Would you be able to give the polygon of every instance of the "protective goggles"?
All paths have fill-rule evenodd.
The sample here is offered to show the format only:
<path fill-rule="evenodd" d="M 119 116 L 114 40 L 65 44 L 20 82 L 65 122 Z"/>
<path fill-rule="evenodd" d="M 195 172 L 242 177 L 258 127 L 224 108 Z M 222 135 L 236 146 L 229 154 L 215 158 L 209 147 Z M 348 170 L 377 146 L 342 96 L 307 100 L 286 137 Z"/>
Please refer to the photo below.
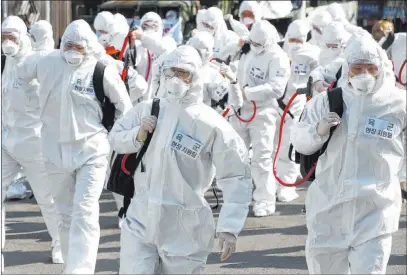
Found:
<path fill-rule="evenodd" d="M 303 42 L 303 40 L 298 38 L 289 38 L 288 41 L 290 43 L 298 43 L 302 44 Z"/>
<path fill-rule="evenodd" d="M 176 77 L 182 80 L 186 83 L 189 83 L 192 79 L 193 74 L 190 72 L 180 68 L 172 67 L 168 67 L 170 68 L 164 68 L 163 70 L 163 74 L 166 79 L 170 79 Z"/>
<path fill-rule="evenodd" d="M 336 49 L 340 48 L 340 45 L 335 43 L 326 43 L 325 46 L 330 49 Z"/>
<path fill-rule="evenodd" d="M 64 43 L 64 51 L 72 51 L 70 50 L 76 51 L 80 53 L 85 54 L 86 52 L 86 43 L 84 42 L 79 43 L 70 41 L 68 41 Z"/>
<path fill-rule="evenodd" d="M 151 21 L 147 21 L 143 22 L 142 27 L 141 25 L 142 30 L 146 31 L 149 30 L 156 30 L 154 31 L 158 30 L 159 26 L 157 22 L 153 21 L 149 20 Z"/>
<path fill-rule="evenodd" d="M 349 71 L 354 75 L 359 75 L 364 73 L 368 73 L 374 76 L 377 76 L 380 68 L 375 64 L 370 63 L 363 63 L 363 61 L 356 61 L 355 63 L 349 64 Z"/>
<path fill-rule="evenodd" d="M 263 45 L 259 43 L 253 41 L 249 39 L 249 41 L 248 41 L 250 45 L 253 45 L 255 47 L 262 47 Z"/>
<path fill-rule="evenodd" d="M 18 45 L 19 43 L 19 39 L 17 34 L 8 32 L 3 32 L 1 35 L 1 41 L 2 43 L 8 40 L 9 40 Z"/>
<path fill-rule="evenodd" d="M 204 22 L 202 22 L 203 27 L 208 28 L 206 29 L 214 30 L 215 28 L 215 27 L 208 24 Z"/>

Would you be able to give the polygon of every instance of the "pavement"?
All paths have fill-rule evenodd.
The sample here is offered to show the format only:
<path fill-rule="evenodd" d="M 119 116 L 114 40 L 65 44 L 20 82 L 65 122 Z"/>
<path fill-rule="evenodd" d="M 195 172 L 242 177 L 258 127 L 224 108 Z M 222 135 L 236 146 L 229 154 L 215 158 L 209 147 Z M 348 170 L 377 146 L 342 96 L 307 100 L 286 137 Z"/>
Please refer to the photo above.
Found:
<path fill-rule="evenodd" d="M 308 274 L 304 252 L 304 247 L 307 230 L 305 226 L 305 216 L 300 212 L 304 201 L 305 189 L 299 189 L 300 198 L 291 204 L 278 203 L 275 215 L 263 218 L 256 218 L 250 213 L 244 230 L 238 240 L 237 250 L 228 261 L 220 263 L 217 247 L 213 248 L 214 253 L 209 256 L 205 273 L 210 274 Z M 5 274 L 61 274 L 63 267 L 51 263 L 50 246 L 50 239 L 44 224 L 38 207 L 34 199 L 30 200 L 14 201 L 6 201 L 7 214 L 6 219 L 6 243 L 4 252 L 5 266 Z M 119 248 L 120 231 L 117 227 L 117 212 L 114 200 L 110 193 L 104 191 L 100 200 L 100 218 L 101 234 L 98 258 L 96 266 L 96 274 L 117 274 L 119 269 Z M 406 235 L 407 228 L 406 213 L 406 207 L 404 203 L 400 221 L 400 228 L 393 238 L 392 254 L 388 265 L 387 274 L 407 274 Z M 208 192 L 206 198 L 212 204 L 216 203 L 212 192 Z M 215 209 L 213 217 L 217 218 L 219 211 Z"/>

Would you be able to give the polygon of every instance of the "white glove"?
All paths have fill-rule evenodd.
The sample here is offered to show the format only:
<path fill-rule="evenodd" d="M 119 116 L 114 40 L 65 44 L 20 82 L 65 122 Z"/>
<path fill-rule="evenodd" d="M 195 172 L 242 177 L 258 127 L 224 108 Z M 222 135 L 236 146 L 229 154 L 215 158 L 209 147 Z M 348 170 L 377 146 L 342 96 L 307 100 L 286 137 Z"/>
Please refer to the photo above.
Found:
<path fill-rule="evenodd" d="M 330 132 L 330 128 L 337 125 L 341 123 L 341 119 L 338 114 L 337 114 L 334 112 L 328 112 L 323 118 L 317 125 L 317 132 L 320 137 L 325 136 L 329 134 Z"/>
<path fill-rule="evenodd" d="M 237 239 L 233 234 L 224 232 L 220 232 L 222 233 L 218 233 L 218 236 L 219 246 L 222 253 L 220 259 L 221 257 L 221 261 L 225 261 L 226 260 L 231 256 L 234 251 L 235 253 Z"/>
<path fill-rule="evenodd" d="M 233 82 L 237 81 L 236 80 L 236 76 L 232 71 L 230 67 L 224 63 L 223 62 L 220 66 L 220 72 L 226 77 Z"/>
<path fill-rule="evenodd" d="M 330 85 L 330 84 L 322 80 L 319 80 L 314 83 L 313 82 L 312 89 L 313 90 L 319 93 L 326 91 L 327 89 Z"/>
<path fill-rule="evenodd" d="M 143 118 L 141 124 L 140 129 L 136 138 L 136 140 L 140 142 L 144 142 L 147 138 L 148 133 L 152 133 L 154 130 L 156 126 L 157 122 L 157 118 L 154 116 L 148 116 Z"/>
<path fill-rule="evenodd" d="M 224 16 L 224 20 L 227 21 L 229 21 L 231 17 L 233 20 L 233 16 L 231 14 L 227 14 Z"/>
<path fill-rule="evenodd" d="M 236 108 L 241 108 L 243 105 L 243 101 L 244 103 L 242 92 L 240 88 L 239 84 L 231 84 L 230 86 L 230 90 L 228 96 L 228 105 L 232 106 Z"/>

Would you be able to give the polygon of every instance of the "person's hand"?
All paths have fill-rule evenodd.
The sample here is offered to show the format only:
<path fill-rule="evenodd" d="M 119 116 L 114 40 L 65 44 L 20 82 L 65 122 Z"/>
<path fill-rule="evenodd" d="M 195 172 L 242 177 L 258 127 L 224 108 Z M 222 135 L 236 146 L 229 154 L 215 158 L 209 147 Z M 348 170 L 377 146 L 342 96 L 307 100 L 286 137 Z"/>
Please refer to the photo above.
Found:
<path fill-rule="evenodd" d="M 237 239 L 236 238 L 233 234 L 225 232 L 222 232 L 218 234 L 218 236 L 219 246 L 222 253 L 220 257 L 221 261 L 225 261 L 226 260 L 231 256 L 234 251 L 235 253 Z"/>
<path fill-rule="evenodd" d="M 138 28 L 131 33 L 132 42 L 133 42 L 134 44 L 135 40 L 140 40 L 141 36 L 143 33 L 142 29 Z"/>
<path fill-rule="evenodd" d="M 242 92 L 240 89 L 239 84 L 231 84 L 230 86 L 230 90 L 228 96 L 228 105 L 232 106 L 236 108 L 241 108 L 243 105 L 243 97 Z"/>
<path fill-rule="evenodd" d="M 234 82 L 236 81 L 236 76 L 232 71 L 230 67 L 224 63 L 223 62 L 220 66 L 220 72 L 227 78 L 231 81 Z"/>
<path fill-rule="evenodd" d="M 317 127 L 317 132 L 320 137 L 328 135 L 330 131 L 330 128 L 337 125 L 341 123 L 341 119 L 337 113 L 333 112 L 328 112 L 318 124 Z"/>
<path fill-rule="evenodd" d="M 144 142 L 147 138 L 148 133 L 153 133 L 157 123 L 157 118 L 154 116 L 148 116 L 143 118 L 141 124 L 139 132 L 136 138 L 138 140 L 136 141 Z"/>
<path fill-rule="evenodd" d="M 238 44 L 241 49 L 247 42 L 247 39 L 245 38 L 240 38 L 239 43 Z"/>
<path fill-rule="evenodd" d="M 312 89 L 312 90 L 317 91 L 319 93 L 326 91 L 327 89 L 330 85 L 330 84 L 322 80 L 319 80 L 314 83 L 313 82 Z"/>

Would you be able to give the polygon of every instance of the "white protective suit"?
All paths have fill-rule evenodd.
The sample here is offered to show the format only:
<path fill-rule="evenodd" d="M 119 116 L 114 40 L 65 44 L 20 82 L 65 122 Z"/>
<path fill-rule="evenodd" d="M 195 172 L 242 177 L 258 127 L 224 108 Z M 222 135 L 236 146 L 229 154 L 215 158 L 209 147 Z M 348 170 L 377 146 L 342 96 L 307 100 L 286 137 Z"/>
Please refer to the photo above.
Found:
<path fill-rule="evenodd" d="M 9 186 L 14 177 L 23 169 L 26 176 L 31 185 L 37 201 L 43 215 L 45 223 L 52 240 L 52 245 L 53 250 L 52 254 L 53 262 L 58 263 L 63 263 L 60 247 L 60 240 L 58 232 L 58 226 L 57 209 L 54 203 L 51 193 L 51 189 L 53 182 L 49 180 L 45 169 L 43 155 L 41 151 L 41 130 L 42 124 L 40 119 L 39 98 L 39 83 L 34 79 L 24 87 L 16 87 L 15 82 L 17 78 L 17 73 L 21 68 L 22 64 L 28 59 L 33 59 L 33 54 L 25 23 L 18 16 L 8 16 L 2 24 L 2 34 L 12 35 L 16 40 L 18 44 L 14 43 L 9 40 L 2 41 L 2 49 L 6 56 L 6 62 L 2 77 L 2 163 L 2 213 L 3 217 L 2 222 L 2 235 L 5 239 L 4 208 L 3 203 Z M 9 51 L 10 46 L 16 48 L 15 53 Z M 4 245 L 4 241 L 2 241 L 2 248 Z"/>
<path fill-rule="evenodd" d="M 298 19 L 292 22 L 289 26 L 285 35 L 285 41 L 283 47 L 284 50 L 288 55 L 291 61 L 293 53 L 299 50 L 299 49 L 303 49 L 309 52 L 310 54 L 318 56 L 320 52 L 319 47 L 311 44 L 307 42 L 307 36 L 310 30 L 306 21 Z M 292 43 L 289 43 L 289 39 L 293 39 L 291 38 L 298 39 L 304 42 L 300 43 L 295 43 L 294 48 Z"/>
<path fill-rule="evenodd" d="M 142 99 L 145 100 L 155 96 L 152 87 L 152 75 L 156 72 L 154 72 L 157 60 L 162 54 L 170 52 L 178 46 L 172 36 L 167 35 L 163 37 L 163 23 L 161 18 L 156 12 L 147 12 L 141 19 L 140 23 L 143 28 L 143 24 L 151 24 L 159 26 L 154 32 L 153 30 L 144 31 L 139 41 L 137 39 L 135 44 L 137 53 L 136 64 L 137 71 L 144 77 L 148 84 L 148 91 Z"/>
<path fill-rule="evenodd" d="M 122 74 L 124 64 L 122 60 L 117 60 L 119 54 L 122 48 L 125 39 L 129 31 L 129 26 L 125 17 L 118 13 L 114 15 L 109 12 L 103 11 L 96 16 L 94 23 L 94 28 L 97 30 L 98 40 L 100 44 L 105 46 L 105 54 L 100 54 L 99 60 L 107 66 L 110 65 L 116 66 L 119 74 Z M 129 66 L 127 76 L 128 74 L 128 88 L 131 101 L 132 101 L 133 106 L 143 100 L 147 93 L 147 83 L 144 78 L 133 66 Z M 118 206 L 122 203 L 120 197 L 115 196 Z M 100 32 L 104 32 L 104 35 Z"/>
<path fill-rule="evenodd" d="M 211 106 L 211 99 L 218 101 L 224 97 L 228 91 L 229 83 L 221 74 L 219 68 L 211 63 L 210 62 L 211 57 L 212 57 L 214 41 L 213 37 L 207 32 L 198 32 L 193 35 L 194 36 L 189 39 L 186 44 L 196 49 L 200 55 L 202 60 L 202 66 L 201 70 L 203 86 L 203 101 L 206 105 Z"/>
<path fill-rule="evenodd" d="M 340 86 L 343 90 L 344 110 L 340 124 L 333 134 L 326 151 L 320 158 L 316 170 L 316 178 L 308 190 L 306 200 L 308 237 L 306 244 L 306 257 L 310 274 L 385 274 L 391 251 L 392 234 L 398 230 L 399 219 L 401 208 L 401 198 L 398 174 L 402 167 L 406 148 L 405 138 L 406 130 L 406 94 L 395 87 L 394 78 L 385 53 L 371 36 L 351 37 L 352 41 L 346 49 L 347 62 L 356 62 L 360 60 L 378 65 L 380 70 L 372 93 L 358 93 L 348 84 Z M 304 154 L 311 154 L 318 150 L 328 138 L 329 135 L 321 136 L 317 133 L 317 124 L 323 121 L 330 109 L 326 93 L 322 93 L 309 101 L 304 112 L 303 120 L 294 127 L 291 134 L 291 139 L 296 150 Z"/>
<path fill-rule="evenodd" d="M 407 37 L 407 33 L 395 33 L 395 39 L 393 43 L 388 50 L 388 56 L 393 61 L 394 71 L 399 80 L 399 83 L 403 84 L 404 86 L 399 85 L 400 88 L 406 89 L 407 79 L 407 57 L 406 59 L 407 53 L 407 42 L 406 44 Z"/>
<path fill-rule="evenodd" d="M 94 70 L 97 60 L 94 55 L 98 43 L 97 38 L 87 23 L 83 20 L 76 20 L 69 24 L 63 35 L 61 49 L 50 54 L 41 59 L 35 64 L 26 63 L 19 73 L 19 80 L 24 84 L 33 78 L 37 78 L 41 86 L 40 99 L 40 105 L 42 112 L 41 118 L 43 122 L 42 134 L 43 148 L 47 172 L 54 188 L 53 193 L 61 220 L 60 229 L 62 251 L 66 262 L 64 274 L 94 274 L 100 234 L 99 221 L 99 198 L 103 189 L 110 147 L 107 137 L 107 131 L 101 123 L 102 113 L 101 105 L 95 95 L 92 80 Z M 125 87 L 118 74 L 116 68 L 108 66 L 105 71 L 103 82 L 103 86 L 105 94 L 115 106 L 117 111 L 123 114 L 131 108 L 131 103 Z M 73 54 L 63 50 L 67 43 L 81 45 L 85 50 L 85 55 L 78 65 L 70 65 L 67 61 L 72 62 L 68 54 Z"/>
<path fill-rule="evenodd" d="M 247 149 L 242 140 L 229 124 L 217 114 L 214 110 L 202 103 L 202 84 L 200 80 L 200 58 L 196 50 L 189 46 L 180 46 L 170 54 L 164 63 L 164 67 L 178 67 L 193 73 L 192 81 L 186 93 L 178 99 L 161 99 L 159 116 L 153 137 L 143 160 L 145 172 L 141 172 L 140 166 L 135 173 L 135 193 L 122 228 L 121 237 L 120 274 L 154 274 L 159 264 L 163 274 L 202 274 L 207 257 L 212 252 L 215 227 L 211 209 L 203 196 L 203 191 L 211 184 L 214 166 L 216 170 L 218 186 L 223 190 L 224 203 L 219 216 L 216 232 L 228 232 L 237 236 L 244 226 L 251 200 L 252 186 Z M 113 148 L 119 153 L 134 153 L 140 150 L 141 144 L 135 141 L 143 119 L 151 114 L 152 100 L 140 103 L 115 124 L 109 136 Z M 185 148 L 190 154 L 185 153 L 179 148 Z"/>
<path fill-rule="evenodd" d="M 319 52 L 318 47 L 305 42 L 299 49 L 289 49 L 289 55 L 291 62 L 291 73 L 283 101 L 285 106 L 298 88 L 305 88 L 307 84 L 310 73 L 318 66 Z M 299 170 L 299 165 L 289 159 L 290 138 L 290 130 L 293 125 L 299 118 L 302 112 L 306 102 L 306 95 L 298 95 L 292 104 L 289 110 L 290 112 L 287 116 L 284 124 L 283 137 L 276 167 L 278 175 L 283 182 L 290 183 L 294 183 L 300 175 Z M 291 38 L 299 39 L 305 41 L 308 29 L 304 20 L 296 20 L 289 25 L 286 35 L 287 42 Z M 279 201 L 287 202 L 297 199 L 298 195 L 295 191 L 295 187 L 286 187 L 279 184 L 277 191 L 277 197 Z M 275 138 L 275 144 L 277 144 L 280 130 L 281 117 L 277 118 L 277 124 Z M 279 111 L 282 116 L 284 110 L 280 108 Z M 294 153 L 291 158 L 294 160 Z"/>
<path fill-rule="evenodd" d="M 259 21 L 253 25 L 250 35 L 250 40 L 254 42 L 262 45 L 261 53 L 256 54 L 253 49 L 248 53 L 242 56 L 239 62 L 237 73 L 237 78 L 241 88 L 243 89 L 247 99 L 241 109 L 241 117 L 248 120 L 253 114 L 253 105 L 251 101 L 255 102 L 257 106 L 257 114 L 253 120 L 248 123 L 242 122 L 234 115 L 229 118 L 230 123 L 243 139 L 248 147 L 252 144 L 253 155 L 251 162 L 253 180 L 256 187 L 253 196 L 255 202 L 253 210 L 256 216 L 264 216 L 272 214 L 275 210 L 276 194 L 276 185 L 274 176 L 272 170 L 272 158 L 277 119 L 279 116 L 279 108 L 276 100 L 283 96 L 290 74 L 290 66 L 288 57 L 276 43 L 277 32 L 274 26 L 266 21 Z"/>
<path fill-rule="evenodd" d="M 332 20 L 332 18 L 329 12 L 325 11 L 315 15 L 312 20 L 310 28 L 311 28 L 311 39 L 307 42 L 313 45 L 317 46 L 321 48 L 324 45 L 323 40 L 323 35 L 324 29 Z"/>
<path fill-rule="evenodd" d="M 343 52 L 347 42 L 348 36 L 344 28 L 342 23 L 335 21 L 333 21 L 326 26 L 323 32 L 321 50 L 319 57 L 319 61 L 320 65 L 324 66 L 332 63 L 338 58 L 343 57 Z M 337 45 L 339 48 L 330 48 L 326 45 Z"/>
<path fill-rule="evenodd" d="M 204 9 L 199 11 L 196 18 L 197 24 L 197 29 L 200 31 L 206 31 L 212 34 L 214 38 L 213 58 L 219 58 L 226 61 L 229 56 L 234 54 L 239 50 L 238 46 L 239 36 L 235 32 L 228 30 L 225 22 L 223 18 L 223 13 L 219 8 L 215 7 L 211 7 L 206 10 Z M 204 24 L 211 26 L 213 29 L 206 28 Z"/>
<path fill-rule="evenodd" d="M 262 13 L 260 5 L 255 1 L 242 1 L 239 8 L 239 21 L 235 20 L 232 15 L 228 14 L 230 15 L 225 16 L 225 20 L 229 21 L 231 27 L 234 32 L 241 38 L 246 38 L 249 36 L 252 25 L 257 21 L 261 20 L 262 16 L 261 17 Z M 243 17 L 242 14 L 245 11 L 249 11 L 253 13 L 254 17 L 254 20 L 253 18 Z"/>
<path fill-rule="evenodd" d="M 343 24 L 345 29 L 350 35 L 354 34 L 355 31 L 357 31 L 359 27 L 350 23 L 347 18 L 345 12 L 342 7 L 339 3 L 334 2 L 330 4 L 329 4 L 326 11 L 330 13 L 331 16 L 333 21 L 337 21 L 342 23 Z"/>
<path fill-rule="evenodd" d="M 32 26 L 29 32 L 30 35 L 32 48 L 36 51 L 42 51 L 49 52 L 55 49 L 55 43 L 53 37 L 53 33 L 52 26 L 48 21 L 44 20 L 41 20 L 32 25 Z"/>

